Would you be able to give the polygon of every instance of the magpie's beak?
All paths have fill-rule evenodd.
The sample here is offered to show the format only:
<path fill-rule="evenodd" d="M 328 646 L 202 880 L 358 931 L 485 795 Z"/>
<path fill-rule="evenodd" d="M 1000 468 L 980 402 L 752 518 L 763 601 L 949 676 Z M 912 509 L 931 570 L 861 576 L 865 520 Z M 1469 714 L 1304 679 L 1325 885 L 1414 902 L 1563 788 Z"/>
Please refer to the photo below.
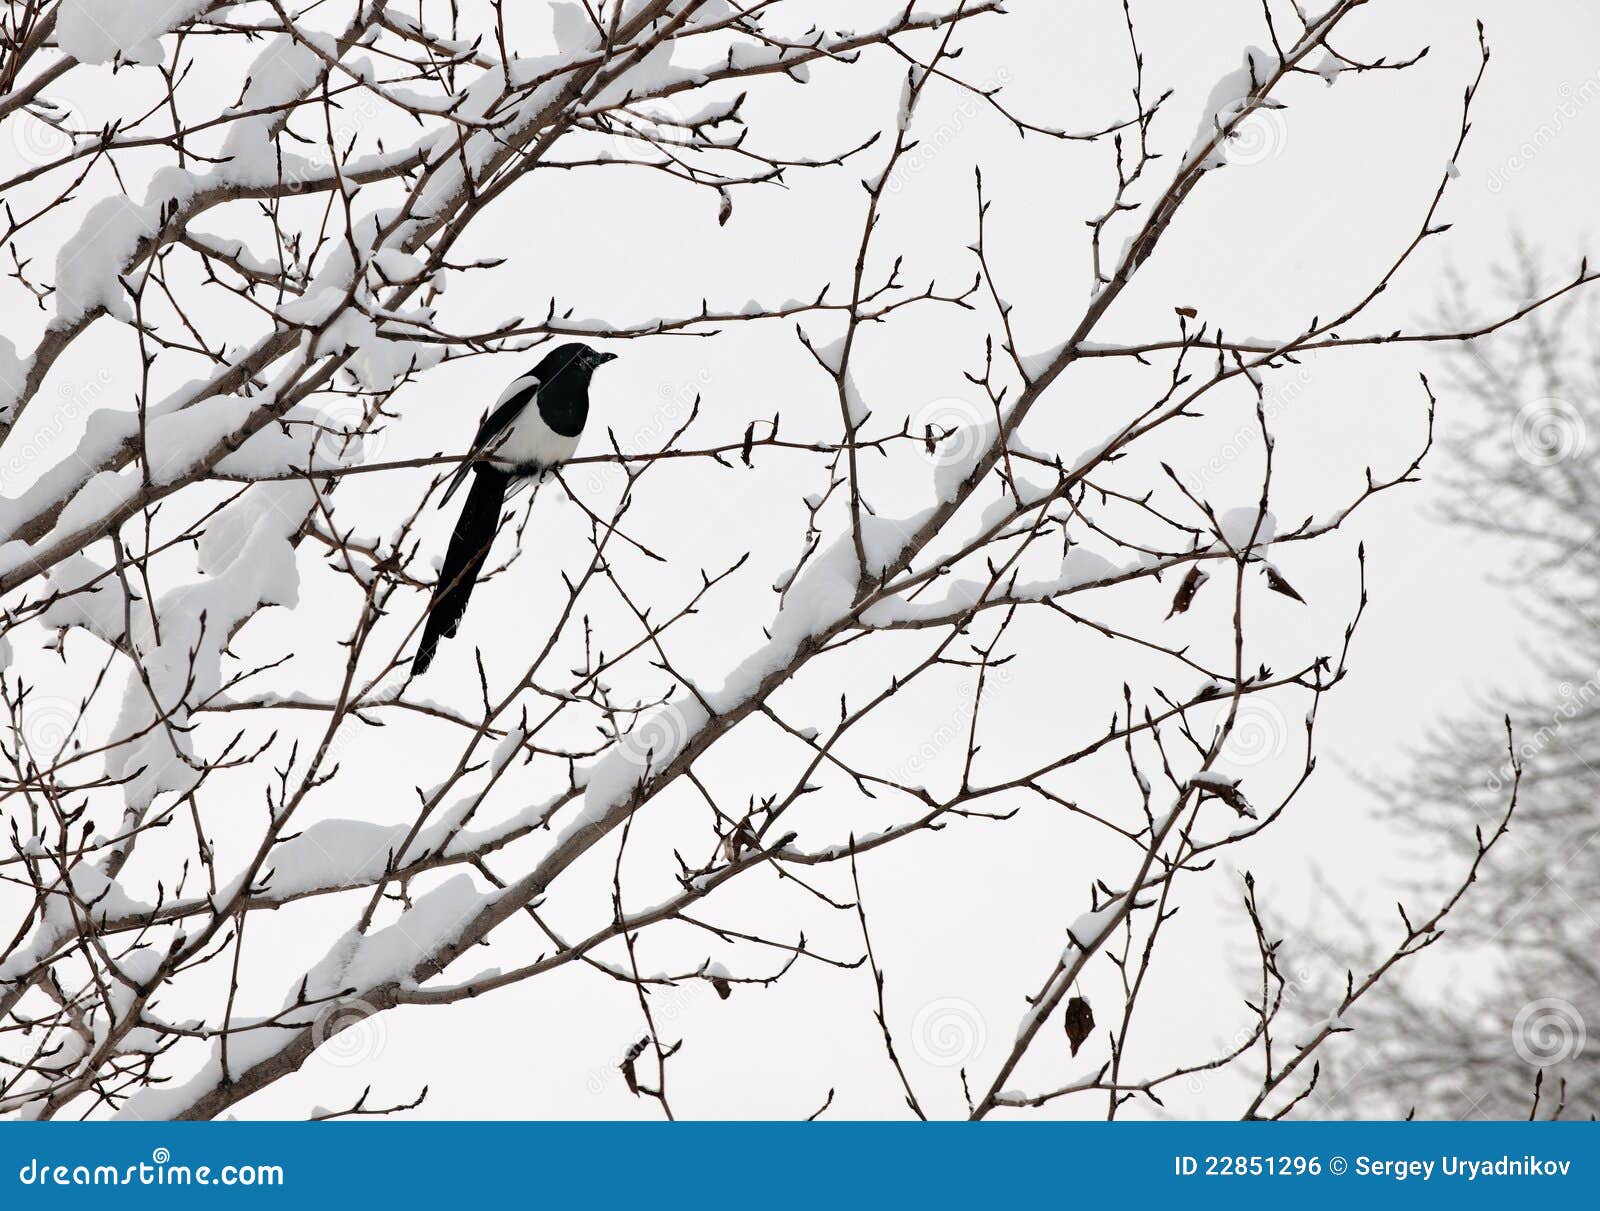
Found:
<path fill-rule="evenodd" d="M 617 359 L 617 355 L 609 352 L 597 352 L 595 362 L 597 366 Z"/>

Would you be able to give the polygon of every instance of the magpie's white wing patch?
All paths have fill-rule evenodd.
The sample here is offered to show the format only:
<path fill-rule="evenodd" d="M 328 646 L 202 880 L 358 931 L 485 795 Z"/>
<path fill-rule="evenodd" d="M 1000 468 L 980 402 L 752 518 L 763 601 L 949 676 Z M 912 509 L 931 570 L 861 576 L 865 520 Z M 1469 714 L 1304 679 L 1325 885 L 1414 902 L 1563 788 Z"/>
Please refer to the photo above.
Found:
<path fill-rule="evenodd" d="M 524 392 L 531 392 L 539 386 L 540 382 L 537 376 L 530 373 L 521 376 L 511 382 L 489 411 L 488 416 L 492 414 L 515 396 Z"/>
<path fill-rule="evenodd" d="M 524 374 L 511 382 L 494 404 L 484 415 L 469 453 L 453 474 L 440 503 L 447 503 L 464 480 L 472 464 L 504 443 L 518 417 L 507 415 L 507 406 L 519 397 L 523 398 L 523 413 L 537 414 L 536 393 L 541 381 L 534 374 Z"/>

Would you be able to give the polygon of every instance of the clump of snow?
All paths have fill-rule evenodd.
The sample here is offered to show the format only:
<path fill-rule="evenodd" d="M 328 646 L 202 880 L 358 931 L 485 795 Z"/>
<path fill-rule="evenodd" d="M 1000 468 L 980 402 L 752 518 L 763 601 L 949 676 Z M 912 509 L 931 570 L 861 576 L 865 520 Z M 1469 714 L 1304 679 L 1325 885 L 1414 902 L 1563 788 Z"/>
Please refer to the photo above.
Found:
<path fill-rule="evenodd" d="M 56 324 L 66 326 L 99 307 L 118 319 L 130 320 L 133 312 L 118 277 L 138 241 L 155 236 L 159 226 L 152 211 L 121 194 L 101 200 L 87 213 L 78 231 L 63 243 L 56 262 Z"/>
<path fill-rule="evenodd" d="M 409 980 L 414 967 L 440 947 L 455 939 L 485 899 L 468 874 L 456 875 L 412 901 L 411 905 L 390 925 L 364 935 L 351 930 L 335 942 L 325 957 L 307 974 L 306 985 L 309 996 L 330 995 L 349 988 L 365 990 L 379 984 Z"/>
<path fill-rule="evenodd" d="M 1120 918 L 1127 896 L 1122 896 L 1111 900 L 1098 909 L 1084 914 L 1077 918 L 1069 928 L 1069 944 L 1063 956 L 1068 963 L 1074 961 L 1073 951 L 1094 951 Z"/>
<path fill-rule="evenodd" d="M 861 617 L 868 626 L 887 627 L 902 623 L 955 618 L 978 606 L 989 586 L 988 582 L 964 577 L 947 583 L 942 595 L 921 597 L 915 600 L 888 598 L 873 605 Z M 1125 571 L 1097 553 L 1075 546 L 1066 554 L 1057 578 L 994 587 L 991 595 L 997 600 L 1044 601 L 1102 584 L 1123 575 Z"/>
<path fill-rule="evenodd" d="M 412 281 L 423 275 L 424 267 L 423 262 L 416 256 L 406 253 L 399 249 L 386 247 L 379 250 L 372 259 L 372 264 L 387 282 L 396 283 Z"/>
<path fill-rule="evenodd" d="M 28 362 L 17 356 L 15 346 L 9 338 L 0 335 L 0 422 L 9 419 L 12 410 L 23 389 L 27 374 Z"/>
<path fill-rule="evenodd" d="M 211 251 L 219 256 L 235 262 L 250 271 L 267 277 L 283 273 L 283 267 L 275 255 L 259 256 L 242 241 L 199 231 L 190 226 L 185 231 L 185 238 L 189 243 Z"/>
<path fill-rule="evenodd" d="M 1063 560 L 1059 574 L 1055 579 L 1016 585 L 1012 596 L 1021 600 L 1043 601 L 1107 582 L 1125 574 L 1129 569 L 1114 564 L 1103 556 L 1080 546 L 1070 548 Z"/>
<path fill-rule="evenodd" d="M 1118 574 L 1120 570 L 1104 557 L 1082 546 L 1074 546 L 1067 553 L 1063 560 L 1061 572 L 1062 581 L 1074 584 L 1084 584 L 1092 581 L 1106 579 Z"/>
<path fill-rule="evenodd" d="M 422 960 L 456 938 L 486 900 L 469 876 L 461 873 L 418 897 L 392 924 L 363 935 L 353 929 L 340 937 L 306 977 L 305 995 L 313 1004 L 302 1004 L 300 983 L 294 984 L 281 1011 L 263 1018 L 236 1017 L 228 1046 L 229 1070 L 235 1074 L 269 1058 L 326 1012 L 327 1002 L 352 989 L 364 992 L 379 984 L 409 981 L 412 972 Z M 121 1107 L 115 1117 L 125 1120 L 170 1120 L 223 1079 L 220 1040 L 213 1043 L 210 1057 L 189 1079 L 144 1087 Z"/>
<path fill-rule="evenodd" d="M 314 503 L 314 492 L 302 480 L 259 484 L 213 517 L 199 547 L 200 580 L 167 591 L 154 601 L 159 637 L 147 602 L 126 603 L 119 579 L 81 553 L 67 557 L 51 572 L 51 586 L 62 593 L 90 587 L 53 604 L 43 617 L 47 625 L 82 627 L 111 642 L 125 639 L 139 655 L 142 672 L 130 669 L 114 734 L 133 738 L 108 752 L 105 762 L 111 777 L 126 778 L 125 795 L 131 811 L 141 812 L 159 792 L 185 793 L 197 778 L 188 721 L 192 707 L 222 687 L 222 652 L 234 630 L 266 605 L 293 605 L 298 597 L 298 573 L 292 540 Z M 90 516 L 88 500 L 100 508 L 138 480 L 105 471 L 91 479 L 68 506 Z"/>
<path fill-rule="evenodd" d="M 134 900 L 93 861 L 81 861 L 67 869 L 56 887 L 57 893 L 45 898 L 43 909 L 35 919 L 33 929 L 27 940 L 14 948 L 0 964 L 0 986 L 25 977 L 66 938 L 74 935 L 82 926 L 81 914 L 85 912 L 96 922 L 151 911 L 150 906 Z"/>
<path fill-rule="evenodd" d="M 127 604 L 120 580 L 93 560 L 79 553 L 72 553 L 52 568 L 47 578 L 50 590 L 59 597 L 40 615 L 43 626 L 59 628 L 78 626 L 109 643 L 116 643 L 123 634 Z"/>
<path fill-rule="evenodd" d="M 941 448 L 942 459 L 936 466 L 934 476 L 935 493 L 940 501 L 954 500 L 959 487 L 993 448 L 998 440 L 998 424 L 993 418 L 980 420 L 956 433 Z"/>
<path fill-rule="evenodd" d="M 570 828 L 579 829 L 598 822 L 608 810 L 624 800 L 648 776 L 655 774 L 678 758 L 688 741 L 711 718 L 704 707 L 690 695 L 684 695 L 660 707 L 641 718 L 630 731 L 584 772 L 579 775 L 585 787 L 584 808 Z"/>
<path fill-rule="evenodd" d="M 1254 534 L 1253 550 L 1268 546 L 1275 537 L 1277 521 L 1271 510 L 1263 510 L 1256 506 L 1242 506 L 1229 509 L 1221 514 L 1218 521 L 1219 534 L 1231 549 L 1241 553 L 1251 546 L 1251 539 Z"/>
<path fill-rule="evenodd" d="M 1240 816 L 1252 820 L 1259 818 L 1240 788 L 1241 779 L 1215 770 L 1201 770 L 1189 779 L 1188 788 L 1213 795 L 1236 810 Z"/>
<path fill-rule="evenodd" d="M 70 533 L 116 510 L 129 500 L 137 487 L 137 480 L 131 475 L 112 470 L 103 470 L 91 476 L 61 511 L 57 525 L 63 533 Z"/>
<path fill-rule="evenodd" d="M 56 16 L 54 35 L 57 46 L 83 64 L 101 64 L 117 58 L 130 63 L 159 64 L 165 57 L 159 38 L 174 30 L 208 7 L 211 0 L 61 0 Z"/>
<path fill-rule="evenodd" d="M 347 291 L 340 285 L 325 285 L 313 290 L 309 290 L 302 296 L 285 302 L 278 307 L 277 314 L 279 318 L 291 324 L 312 327 L 328 321 L 347 299 Z"/>
<path fill-rule="evenodd" d="M 1214 86 L 1203 107 L 1200 121 L 1185 160 L 1186 164 L 1192 162 L 1200 153 L 1239 112 L 1242 106 L 1249 104 L 1252 92 L 1269 74 L 1273 56 L 1255 45 L 1245 49 L 1242 66 L 1221 77 Z M 1226 163 L 1225 152 L 1220 144 L 1212 148 L 1202 167 L 1208 169 Z M 1282 108 L 1281 104 L 1265 97 L 1252 102 L 1264 108 Z"/>
<path fill-rule="evenodd" d="M 904 80 L 897 115 L 897 129 L 903 134 L 909 129 L 915 97 L 915 83 L 913 74 L 908 71 Z"/>

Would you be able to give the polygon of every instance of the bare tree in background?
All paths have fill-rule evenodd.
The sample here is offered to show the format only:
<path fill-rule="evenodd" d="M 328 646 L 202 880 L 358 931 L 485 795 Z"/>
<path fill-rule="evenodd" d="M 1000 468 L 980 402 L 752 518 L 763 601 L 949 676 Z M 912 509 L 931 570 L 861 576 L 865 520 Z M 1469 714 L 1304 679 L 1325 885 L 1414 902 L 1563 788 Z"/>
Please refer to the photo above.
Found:
<path fill-rule="evenodd" d="M 1448 521 L 1511 545 L 1517 554 L 1495 577 L 1511 585 L 1530 620 L 1528 677 L 1438 725 L 1402 781 L 1374 787 L 1389 816 L 1419 853 L 1458 852 L 1475 827 L 1493 827 L 1510 777 L 1504 732 L 1489 721 L 1510 702 L 1521 782 L 1516 826 L 1498 848 L 1491 872 L 1453 919 L 1448 979 L 1437 965 L 1402 981 L 1361 1017 L 1358 1042 L 1336 1070 L 1334 1109 L 1440 1118 L 1593 1117 L 1600 1107 L 1600 943 L 1600 529 L 1600 346 L 1593 341 L 1596 313 L 1588 300 L 1570 299 L 1514 328 L 1451 353 L 1448 389 L 1463 405 L 1464 432 L 1450 443 Z M 1498 286 L 1507 297 L 1534 298 L 1546 277 L 1534 252 L 1523 247 Z M 1437 858 L 1418 866 L 1423 895 L 1440 891 Z M 1459 319 L 1462 284 L 1455 282 L 1442 318 Z"/>
<path fill-rule="evenodd" d="M 214 1117 L 299 1070 L 314 1053 L 400 1009 L 449 1017 L 468 1001 L 582 970 L 593 995 L 635 1000 L 638 1032 L 609 1060 L 633 1094 L 671 1116 L 679 1060 L 716 1041 L 681 1037 L 664 1006 L 693 986 L 758 1015 L 763 988 L 810 970 L 830 979 L 827 1013 L 872 1014 L 905 1106 L 918 1116 L 1164 1105 L 1200 1074 L 1237 1070 L 1247 1116 L 1287 1115 L 1316 1083 L 1321 1047 L 1402 960 L 1436 940 L 1515 804 L 1514 773 L 1447 886 L 1330 1005 L 1319 1029 L 1278 1038 L 1285 977 L 1247 876 L 1233 929 L 1260 966 L 1226 1045 L 1148 1005 L 1180 902 L 1228 877 L 1220 860 L 1301 802 L 1321 698 L 1344 678 L 1367 596 L 1360 554 L 1345 545 L 1342 600 L 1309 657 L 1253 638 L 1263 609 L 1300 599 L 1296 570 L 1372 497 L 1415 479 L 1432 439 L 1433 390 L 1409 380 L 1415 410 L 1375 442 L 1366 482 L 1302 520 L 1274 516 L 1274 385 L 1310 359 L 1461 337 L 1517 318 L 1592 281 L 1586 269 L 1517 311 L 1419 332 L 1372 331 L 1366 313 L 1422 246 L 1448 231 L 1442 211 L 1489 48 L 1440 147 L 1440 179 L 1370 285 L 1265 339 L 1237 340 L 1175 297 L 1151 333 L 1117 332 L 1105 317 L 1170 242 L 1213 238 L 1178 216 L 1287 100 L 1419 65 L 1421 47 L 1346 48 L 1347 0 L 1316 14 L 1273 3 L 1189 134 L 1146 71 L 1131 10 L 1115 46 L 1129 66 L 1115 119 L 1070 133 L 1016 111 L 998 87 L 962 75 L 968 29 L 1010 21 L 997 0 L 944 0 L 887 9 L 851 32 L 815 25 L 800 0 L 631 0 L 554 6 L 556 53 L 520 53 L 515 5 L 243 2 L 40 2 L 8 6 L 0 117 L 34 133 L 33 158 L 1 182 L 9 288 L 37 300 L 46 322 L 31 349 L 0 343 L 8 488 L 0 518 L 6 732 L 0 938 L 0 1109 L 19 1116 Z M 500 565 L 533 585 L 519 631 L 484 638 L 472 676 L 441 701 L 406 679 L 439 542 L 431 503 L 462 454 L 382 461 L 366 441 L 412 409 L 442 362 L 504 353 L 508 380 L 550 341 L 695 342 L 709 363 L 753 327 L 792 330 L 810 406 L 773 415 L 748 398 L 693 400 L 659 432 L 631 438 L 590 430 L 577 460 L 516 505 L 504 527 L 520 539 L 537 507 L 541 573 L 503 544 Z M 704 193 L 717 222 L 801 172 L 843 177 L 856 214 L 837 235 L 846 281 L 753 283 L 767 303 L 691 299 L 682 314 L 584 318 L 568 303 L 483 326 L 469 305 L 479 274 L 538 271 L 462 253 L 473 226 L 538 180 L 605 173 L 619 191 L 649 175 Z M 999 1058 L 936 1087 L 916 1078 L 879 931 L 892 855 L 1045 814 L 1100 866 L 1058 922 L 1017 922 L 1018 938 L 1049 937 L 1017 978 Z M 969 221 L 947 237 L 972 260 L 951 282 L 920 270 L 895 234 L 930 97 L 958 98 L 1035 156 L 1107 173 L 1104 210 L 1079 217 L 1089 280 L 1064 281 L 1048 317 L 1014 307 L 998 227 L 1039 196 L 1003 196 L 975 172 Z M 735 474 L 765 485 L 792 522 L 745 557 L 706 567 L 693 527 L 650 524 L 718 508 Z M 760 92 L 842 90 L 863 130 L 816 128 L 799 151 L 744 123 Z M 1212 415 L 1261 435 L 1248 496 L 1216 500 L 1200 450 L 1169 439 Z M 1042 746 L 986 723 L 1007 680 L 1071 652 Z M 895 391 L 897 367 L 946 359 L 914 327 L 927 311 L 965 325 L 977 356 L 950 373 L 949 409 Z M 960 704 L 948 762 L 927 773 L 876 738 L 885 721 L 927 702 Z M 1226 755 L 1240 722 L 1266 702 L 1304 744 L 1294 768 L 1239 780 Z M 93 114 L 53 99 L 82 69 L 110 63 L 124 92 Z M 411 1108 L 425 1091 L 390 1077 L 318 1117 Z M 1053 413 L 1086 411 L 1104 434 L 1083 450 L 1030 437 Z M 793 1092 L 794 1114 L 820 1113 L 856 1074 L 841 1070 Z M 193 99 L 192 72 L 244 81 L 220 108 Z M 718 629 L 724 667 L 686 666 L 685 642 Z M 900 82 L 898 103 L 853 83 L 887 61 Z M 584 216 L 561 212 L 527 226 L 581 240 Z M 1091 665 L 1124 683 L 1085 703 Z M 380 511 L 351 484 L 393 482 Z M 668 237 L 645 214 L 623 242 Z M 409 797 L 370 791 L 398 769 Z M 53 394 L 68 373 L 96 396 Z"/>

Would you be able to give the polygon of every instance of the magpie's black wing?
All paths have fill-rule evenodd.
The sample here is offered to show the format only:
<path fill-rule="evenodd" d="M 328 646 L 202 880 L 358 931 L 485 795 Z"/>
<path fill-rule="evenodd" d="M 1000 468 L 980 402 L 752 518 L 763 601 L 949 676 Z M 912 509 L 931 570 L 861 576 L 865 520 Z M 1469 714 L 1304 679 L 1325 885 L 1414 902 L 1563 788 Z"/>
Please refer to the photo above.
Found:
<path fill-rule="evenodd" d="M 510 384 L 495 405 L 485 416 L 475 436 L 469 453 L 453 474 L 446 490 L 440 501 L 441 506 L 448 502 L 463 482 L 468 472 L 500 439 L 513 419 L 526 407 L 532 404 L 540 383 L 538 378 L 530 374 L 519 377 Z"/>

